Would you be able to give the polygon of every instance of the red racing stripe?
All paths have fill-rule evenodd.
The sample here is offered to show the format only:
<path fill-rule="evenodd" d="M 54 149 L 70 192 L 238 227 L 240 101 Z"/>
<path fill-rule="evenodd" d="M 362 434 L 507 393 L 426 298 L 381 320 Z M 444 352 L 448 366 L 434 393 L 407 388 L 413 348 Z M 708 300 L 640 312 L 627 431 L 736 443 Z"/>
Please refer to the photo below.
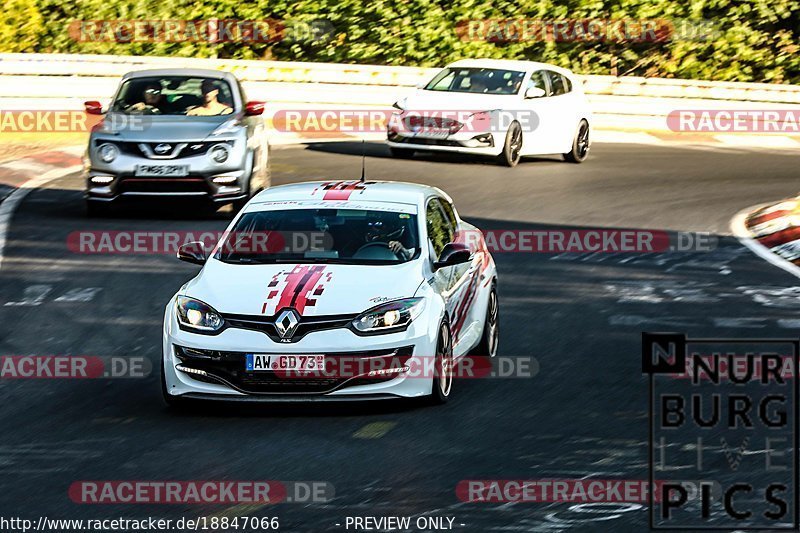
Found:
<path fill-rule="evenodd" d="M 290 306 L 296 292 L 298 285 L 303 279 L 310 267 L 297 265 L 287 276 L 286 284 L 281 293 L 279 301 L 275 310 L 277 311 Z"/>
<path fill-rule="evenodd" d="M 476 272 L 471 280 L 467 289 L 467 293 L 458 306 L 454 314 L 455 316 L 454 325 L 452 331 L 454 342 L 457 341 L 469 310 L 477 294 L 477 289 L 479 274 Z"/>
<path fill-rule="evenodd" d="M 310 274 L 305 282 L 294 303 L 294 308 L 302 315 L 309 301 L 308 297 L 324 273 L 325 267 L 323 266 L 314 266 L 311 270 Z"/>
<path fill-rule="evenodd" d="M 357 189 L 360 182 L 356 181 L 346 182 L 348 181 L 344 181 L 333 184 L 325 193 L 322 200 L 348 200 L 353 191 Z"/>

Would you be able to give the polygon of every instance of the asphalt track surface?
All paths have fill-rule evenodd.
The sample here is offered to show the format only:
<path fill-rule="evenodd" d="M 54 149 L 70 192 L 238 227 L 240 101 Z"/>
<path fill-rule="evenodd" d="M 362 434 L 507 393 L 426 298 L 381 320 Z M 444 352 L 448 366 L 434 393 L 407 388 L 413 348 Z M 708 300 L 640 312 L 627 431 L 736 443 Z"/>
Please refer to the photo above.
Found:
<path fill-rule="evenodd" d="M 174 517 L 238 513 L 223 506 L 177 505 L 76 505 L 66 493 L 75 480 L 150 480 L 257 479 L 327 481 L 335 486 L 336 498 L 328 504 L 284 504 L 237 510 L 243 514 L 280 517 L 282 531 L 343 531 L 346 516 L 430 515 L 455 517 L 455 531 L 641 531 L 647 529 L 647 506 L 630 506 L 623 512 L 588 513 L 568 503 L 463 504 L 455 497 L 455 484 L 464 479 L 614 478 L 647 479 L 647 381 L 641 373 L 641 331 L 678 330 L 696 337 L 735 336 L 786 337 L 797 335 L 798 279 L 758 258 L 728 234 L 729 220 L 743 208 L 797 194 L 797 155 L 791 152 L 596 144 L 587 163 L 575 166 L 553 158 L 529 159 L 513 169 L 456 157 L 419 156 L 412 161 L 392 160 L 382 144 L 367 144 L 367 177 L 438 185 L 450 194 L 463 217 L 483 229 L 621 228 L 708 232 L 722 236 L 714 252 L 570 255 L 497 253 L 501 315 L 500 355 L 536 357 L 540 370 L 532 379 L 457 380 L 451 403 L 434 409 L 411 404 L 206 408 L 190 413 L 171 412 L 162 403 L 157 372 L 145 379 L 54 380 L 0 380 L 0 507 L 4 516 L 67 518 Z M 227 223 L 224 212 L 213 218 L 136 208 L 111 218 L 86 219 L 77 175 L 70 175 L 26 196 L 13 217 L 0 278 L 0 352 L 4 355 L 65 355 L 142 356 L 159 365 L 162 307 L 198 268 L 162 255 L 83 255 L 67 250 L 67 234 L 81 230 L 219 230 Z M 273 185 L 313 179 L 354 179 L 359 173 L 361 146 L 350 142 L 273 150 Z"/>

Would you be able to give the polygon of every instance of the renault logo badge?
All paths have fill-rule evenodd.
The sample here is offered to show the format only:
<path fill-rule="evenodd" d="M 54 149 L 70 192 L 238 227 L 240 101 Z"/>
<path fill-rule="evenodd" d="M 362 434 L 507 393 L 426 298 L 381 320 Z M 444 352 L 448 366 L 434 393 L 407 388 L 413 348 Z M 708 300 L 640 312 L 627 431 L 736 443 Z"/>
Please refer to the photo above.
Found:
<path fill-rule="evenodd" d="M 275 322 L 275 326 L 279 336 L 283 339 L 288 339 L 292 337 L 299 323 L 299 317 L 297 313 L 294 309 L 285 309 L 277 315 Z"/>

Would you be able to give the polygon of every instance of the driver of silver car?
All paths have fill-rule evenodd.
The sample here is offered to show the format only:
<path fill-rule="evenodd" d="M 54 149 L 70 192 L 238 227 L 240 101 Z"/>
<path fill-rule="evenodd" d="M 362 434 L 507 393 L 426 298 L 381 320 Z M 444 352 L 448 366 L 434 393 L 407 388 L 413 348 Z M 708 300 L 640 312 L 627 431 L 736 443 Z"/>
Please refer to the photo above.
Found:
<path fill-rule="evenodd" d="M 161 85 L 155 82 L 146 84 L 143 88 L 141 100 L 138 102 L 131 105 L 127 108 L 127 111 L 135 111 L 144 114 L 159 114 L 162 112 L 161 107 L 164 101 Z"/>

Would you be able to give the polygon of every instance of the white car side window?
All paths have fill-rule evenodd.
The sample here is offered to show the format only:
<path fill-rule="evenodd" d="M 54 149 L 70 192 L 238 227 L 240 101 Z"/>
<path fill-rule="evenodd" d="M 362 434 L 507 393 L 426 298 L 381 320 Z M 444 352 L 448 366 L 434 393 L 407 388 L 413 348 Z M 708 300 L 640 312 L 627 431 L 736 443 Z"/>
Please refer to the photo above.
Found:
<path fill-rule="evenodd" d="M 534 88 L 539 88 L 545 92 L 545 96 L 549 96 L 551 95 L 548 91 L 548 86 L 545 80 L 545 75 L 544 71 L 537 71 L 532 74 L 530 80 L 529 80 L 527 89 Z"/>

